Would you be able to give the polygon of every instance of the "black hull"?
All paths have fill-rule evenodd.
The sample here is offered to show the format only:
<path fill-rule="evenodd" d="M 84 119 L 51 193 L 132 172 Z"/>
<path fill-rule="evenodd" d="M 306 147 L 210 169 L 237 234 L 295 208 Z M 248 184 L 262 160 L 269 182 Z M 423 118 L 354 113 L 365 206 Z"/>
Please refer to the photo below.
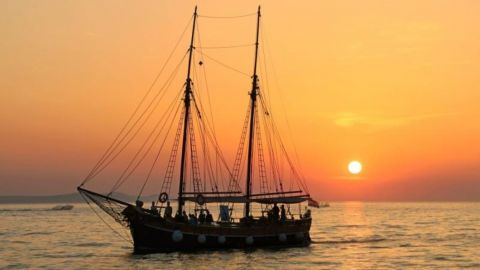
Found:
<path fill-rule="evenodd" d="M 281 247 L 308 246 L 310 243 L 309 231 L 311 223 L 311 219 L 305 219 L 293 221 L 289 220 L 284 222 L 261 223 L 255 222 L 248 224 L 235 223 L 227 224 L 214 224 L 195 225 L 163 219 L 159 217 L 155 217 L 149 214 L 136 212 L 134 215 L 127 215 L 130 225 L 130 229 L 134 243 L 134 253 L 147 253 L 181 251 L 236 249 L 248 249 L 266 247 Z"/>

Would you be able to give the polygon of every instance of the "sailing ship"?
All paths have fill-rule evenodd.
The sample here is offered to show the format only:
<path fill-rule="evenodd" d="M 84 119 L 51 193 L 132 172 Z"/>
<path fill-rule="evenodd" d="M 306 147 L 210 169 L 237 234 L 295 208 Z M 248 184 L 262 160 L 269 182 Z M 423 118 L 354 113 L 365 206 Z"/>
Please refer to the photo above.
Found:
<path fill-rule="evenodd" d="M 151 207 L 144 206 L 141 195 L 147 182 L 158 165 L 157 158 L 161 155 L 159 151 L 134 203 L 118 199 L 115 192 L 143 160 L 139 151 L 109 193 L 95 192 L 85 185 L 103 170 L 122 148 L 121 143 L 128 143 L 128 136 L 136 132 L 130 132 L 139 121 L 134 122 L 130 129 L 125 127 L 89 174 L 77 189 L 89 204 L 93 203 L 130 231 L 135 253 L 142 253 L 207 249 L 221 249 L 234 248 L 308 246 L 311 241 L 309 233 L 312 221 L 311 212 L 306 206 L 310 201 L 315 206 L 315 201 L 310 197 L 304 178 L 298 171 L 289 157 L 271 116 L 271 112 L 261 90 L 257 68 L 259 50 L 260 6 L 256 14 L 256 40 L 254 44 L 254 63 L 251 88 L 247 112 L 233 166 L 230 170 L 217 142 L 214 130 L 207 118 L 195 89 L 192 76 L 192 58 L 195 50 L 199 50 L 202 46 L 194 46 L 196 23 L 199 16 L 196 7 L 192 18 L 193 24 L 188 52 L 188 65 L 185 83 L 177 100 L 182 114 L 173 113 L 171 119 L 177 119 L 178 123 L 168 160 L 163 166 L 166 171 L 158 198 L 153 202 Z M 218 207 L 218 214 L 214 219 L 212 207 L 215 203 Z M 285 187 L 284 181 L 289 176 L 290 187 Z M 172 191 L 172 184 L 178 181 L 178 189 Z M 235 217 L 239 208 L 244 208 L 239 217 Z M 264 144 L 277 150 L 268 149 L 265 155 Z M 169 204 L 176 199 L 176 210 Z M 297 206 L 298 213 L 292 212 Z M 282 166 L 279 161 L 286 160 Z M 240 188 L 243 181 L 245 189 Z M 163 137 L 160 132 L 156 137 Z M 127 124 L 133 122 L 132 117 Z M 262 138 L 262 132 L 267 133 Z M 200 135 L 200 141 L 195 137 Z M 214 149 L 208 152 L 209 147 Z"/>

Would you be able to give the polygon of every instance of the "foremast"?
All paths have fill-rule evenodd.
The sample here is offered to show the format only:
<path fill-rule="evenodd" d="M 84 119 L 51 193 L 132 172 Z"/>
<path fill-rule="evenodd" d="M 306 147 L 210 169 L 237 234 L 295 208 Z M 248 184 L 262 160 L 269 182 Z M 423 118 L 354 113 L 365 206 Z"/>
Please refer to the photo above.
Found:
<path fill-rule="evenodd" d="M 181 157 L 180 174 L 178 196 L 178 213 L 181 214 L 185 203 L 183 196 L 185 179 L 186 173 L 186 163 L 187 145 L 188 131 L 189 127 L 190 109 L 191 96 L 192 92 L 191 85 L 191 78 L 190 76 L 191 72 L 191 68 L 192 58 L 194 46 L 193 47 L 195 30 L 197 15 L 197 6 L 195 6 L 193 18 L 193 24 L 190 44 L 189 51 L 189 58 L 188 65 L 186 83 L 185 82 L 184 103 L 185 110 L 184 119 L 184 126 L 183 130 L 182 147 Z"/>
<path fill-rule="evenodd" d="M 247 168 L 246 183 L 246 200 L 244 210 L 244 217 L 248 218 L 250 215 L 250 200 L 252 193 L 252 183 L 251 183 L 253 171 L 253 156 L 255 120 L 256 100 L 258 94 L 257 89 L 258 89 L 257 78 L 257 68 L 258 54 L 259 36 L 260 16 L 261 18 L 260 7 L 259 5 L 257 15 L 257 23 L 256 36 L 255 49 L 254 66 L 252 80 L 252 89 L 250 93 L 250 99 L 251 99 L 249 135 L 248 146 Z"/>

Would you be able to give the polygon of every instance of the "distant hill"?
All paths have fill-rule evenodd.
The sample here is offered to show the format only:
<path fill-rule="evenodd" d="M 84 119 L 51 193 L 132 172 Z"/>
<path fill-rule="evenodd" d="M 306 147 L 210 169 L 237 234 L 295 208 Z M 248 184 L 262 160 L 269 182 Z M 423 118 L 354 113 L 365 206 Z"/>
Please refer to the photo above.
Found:
<path fill-rule="evenodd" d="M 46 196 L 0 196 L 0 204 L 14 204 L 45 203 L 81 203 L 85 202 L 79 193 L 71 193 L 67 194 L 63 194 Z M 117 199 L 128 202 L 133 202 L 136 200 L 136 196 L 129 195 L 121 193 L 117 193 L 112 196 Z M 157 195 L 149 195 L 147 196 L 142 196 L 142 200 L 147 201 L 145 202 L 156 200 Z"/>

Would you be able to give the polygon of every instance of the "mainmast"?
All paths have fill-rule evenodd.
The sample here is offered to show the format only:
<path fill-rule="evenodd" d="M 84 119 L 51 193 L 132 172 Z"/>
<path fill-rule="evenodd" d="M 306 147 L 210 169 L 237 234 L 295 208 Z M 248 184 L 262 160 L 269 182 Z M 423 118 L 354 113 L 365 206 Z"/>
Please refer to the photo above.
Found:
<path fill-rule="evenodd" d="M 256 39 L 255 48 L 255 52 L 254 67 L 252 81 L 252 89 L 250 93 L 251 102 L 250 117 L 249 137 L 248 146 L 247 168 L 246 183 L 246 201 L 244 211 L 244 217 L 248 218 L 250 215 L 250 205 L 251 189 L 252 185 L 251 181 L 253 171 L 252 170 L 254 139 L 255 117 L 256 104 L 257 90 L 258 87 L 257 82 L 257 65 L 259 38 L 259 30 L 261 13 L 260 12 L 260 6 L 258 7 L 257 20 Z"/>
<path fill-rule="evenodd" d="M 185 179 L 186 165 L 186 159 L 188 130 L 189 126 L 190 110 L 191 92 L 192 94 L 191 85 L 191 76 L 190 78 L 192 57 L 194 47 L 193 45 L 197 14 L 197 6 L 195 6 L 191 39 L 189 50 L 189 57 L 187 75 L 186 83 L 185 88 L 184 103 L 185 109 L 184 120 L 184 124 L 182 144 L 182 152 L 181 157 L 180 176 L 179 182 L 178 201 L 178 213 L 182 214 L 184 203 L 183 195 Z"/>

